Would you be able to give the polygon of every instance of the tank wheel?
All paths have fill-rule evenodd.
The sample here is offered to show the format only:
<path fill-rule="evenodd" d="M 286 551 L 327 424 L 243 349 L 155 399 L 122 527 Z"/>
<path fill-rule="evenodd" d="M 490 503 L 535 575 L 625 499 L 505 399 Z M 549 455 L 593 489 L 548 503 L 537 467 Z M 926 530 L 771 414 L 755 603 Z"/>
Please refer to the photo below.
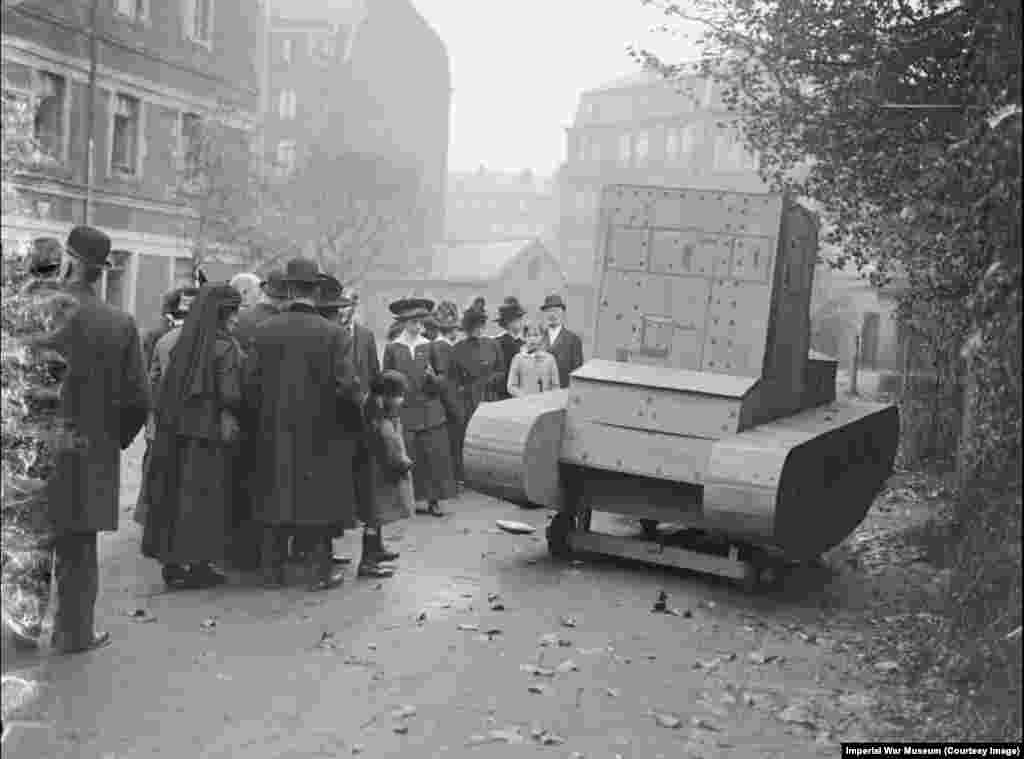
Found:
<path fill-rule="evenodd" d="M 659 537 L 658 528 L 659 522 L 655 520 L 643 519 L 640 523 L 642 530 L 643 537 L 648 540 L 656 541 Z"/>
<path fill-rule="evenodd" d="M 567 558 L 571 553 L 571 547 L 569 541 L 569 536 L 575 520 L 573 515 L 560 510 L 552 519 L 547 528 L 547 538 L 550 555 L 555 558 Z"/>

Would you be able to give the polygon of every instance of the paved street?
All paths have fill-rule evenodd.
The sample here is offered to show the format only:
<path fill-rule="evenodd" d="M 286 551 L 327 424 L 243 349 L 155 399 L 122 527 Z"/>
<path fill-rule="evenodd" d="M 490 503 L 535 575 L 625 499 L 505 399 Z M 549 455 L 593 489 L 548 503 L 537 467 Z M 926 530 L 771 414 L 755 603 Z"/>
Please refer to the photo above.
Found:
<path fill-rule="evenodd" d="M 138 555 L 139 529 L 125 511 L 121 531 L 102 540 L 102 588 L 98 618 L 115 642 L 105 650 L 67 658 L 5 653 L 5 672 L 40 682 L 34 700 L 18 711 L 3 748 L 7 758 L 243 757 L 247 759 L 350 756 L 469 757 L 537 756 L 602 758 L 661 757 L 835 756 L 837 739 L 864 735 L 870 684 L 843 643 L 842 621 L 857 614 L 858 578 L 810 568 L 792 577 L 784 590 L 753 597 L 708 578 L 607 559 L 561 564 L 549 560 L 542 534 L 547 515 L 468 493 L 444 521 L 419 516 L 390 530 L 389 541 L 402 551 L 399 574 L 387 581 L 347 579 L 344 587 L 321 595 L 308 594 L 301 585 L 281 591 L 262 590 L 248 577 L 209 591 L 165 593 L 156 564 Z M 137 491 L 137 449 L 129 452 L 123 506 L 129 509 Z M 494 529 L 501 517 L 537 524 L 537 535 L 515 536 Z M 679 615 L 650 612 L 660 588 Z M 339 542 L 338 549 L 357 556 L 355 534 Z"/>

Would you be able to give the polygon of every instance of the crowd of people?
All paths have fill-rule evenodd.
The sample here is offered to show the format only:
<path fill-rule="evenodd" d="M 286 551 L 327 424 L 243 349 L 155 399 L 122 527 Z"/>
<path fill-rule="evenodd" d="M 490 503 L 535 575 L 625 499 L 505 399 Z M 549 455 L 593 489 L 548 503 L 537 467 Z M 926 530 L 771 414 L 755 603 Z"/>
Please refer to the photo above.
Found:
<path fill-rule="evenodd" d="M 141 553 L 159 563 L 168 589 L 198 589 L 226 582 L 225 569 L 258 570 L 267 588 L 286 584 L 288 564 L 305 564 L 310 591 L 339 586 L 350 559 L 333 554 L 333 539 L 362 526 L 362 549 L 357 572 L 360 577 L 389 577 L 399 554 L 383 544 L 382 527 L 415 514 L 445 517 L 444 502 L 459 498 L 463 476 L 462 453 L 468 425 L 479 404 L 567 387 L 570 373 L 582 364 L 581 339 L 564 326 L 565 304 L 557 294 L 544 299 L 540 324 L 529 324 L 517 298 L 507 297 L 498 309 L 496 338 L 483 335 L 490 319 L 481 297 L 461 314 L 454 303 L 411 297 L 389 304 L 395 320 L 381 354 L 373 333 L 355 318 L 359 298 L 310 260 L 298 258 L 262 277 L 244 272 L 230 281 L 177 289 L 164 297 L 161 324 L 140 338 L 133 318 L 97 298 L 95 287 L 110 257 L 110 239 L 98 230 L 79 226 L 68 236 L 58 273 L 46 272 L 77 306 L 48 342 L 66 361 L 57 414 L 79 443 L 54 447 L 46 501 L 54 536 L 56 613 L 52 644 L 62 652 L 87 650 L 109 643 L 109 636 L 94 629 L 93 611 L 98 585 L 96 533 L 117 530 L 121 453 L 144 428 L 146 448 L 135 519 L 142 527 Z"/>

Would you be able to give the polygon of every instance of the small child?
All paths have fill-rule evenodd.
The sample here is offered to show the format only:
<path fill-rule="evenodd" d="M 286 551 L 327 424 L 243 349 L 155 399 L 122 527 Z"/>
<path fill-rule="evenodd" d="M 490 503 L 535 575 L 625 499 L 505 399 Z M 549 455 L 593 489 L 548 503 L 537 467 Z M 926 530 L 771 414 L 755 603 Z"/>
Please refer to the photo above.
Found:
<path fill-rule="evenodd" d="M 560 385 L 557 363 L 553 355 L 543 349 L 540 331 L 536 326 L 532 325 L 525 330 L 525 343 L 518 354 L 513 357 L 509 369 L 507 389 L 511 396 L 520 397 L 558 389 Z"/>
<path fill-rule="evenodd" d="M 358 574 L 365 577 L 380 577 L 384 573 L 378 565 L 377 556 L 383 553 L 380 526 L 410 517 L 415 501 L 411 472 L 413 464 L 406 451 L 400 414 L 406 391 L 405 377 L 397 371 L 387 370 L 373 380 L 364 407 L 365 426 L 371 457 L 375 524 L 366 526 L 364 549 Z"/>

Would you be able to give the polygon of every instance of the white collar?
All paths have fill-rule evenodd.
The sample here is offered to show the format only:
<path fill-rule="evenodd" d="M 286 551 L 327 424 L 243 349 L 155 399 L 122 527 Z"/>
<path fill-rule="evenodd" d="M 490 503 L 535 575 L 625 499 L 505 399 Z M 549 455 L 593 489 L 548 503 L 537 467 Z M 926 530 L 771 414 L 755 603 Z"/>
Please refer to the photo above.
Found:
<path fill-rule="evenodd" d="M 548 334 L 551 336 L 557 337 L 560 333 L 562 329 L 562 325 L 559 325 L 555 327 L 548 327 L 547 330 Z"/>
<path fill-rule="evenodd" d="M 395 342 L 407 346 L 411 350 L 418 346 L 430 344 L 430 341 L 421 335 L 418 335 L 413 342 L 409 342 L 406 337 L 404 332 L 396 338 Z"/>

